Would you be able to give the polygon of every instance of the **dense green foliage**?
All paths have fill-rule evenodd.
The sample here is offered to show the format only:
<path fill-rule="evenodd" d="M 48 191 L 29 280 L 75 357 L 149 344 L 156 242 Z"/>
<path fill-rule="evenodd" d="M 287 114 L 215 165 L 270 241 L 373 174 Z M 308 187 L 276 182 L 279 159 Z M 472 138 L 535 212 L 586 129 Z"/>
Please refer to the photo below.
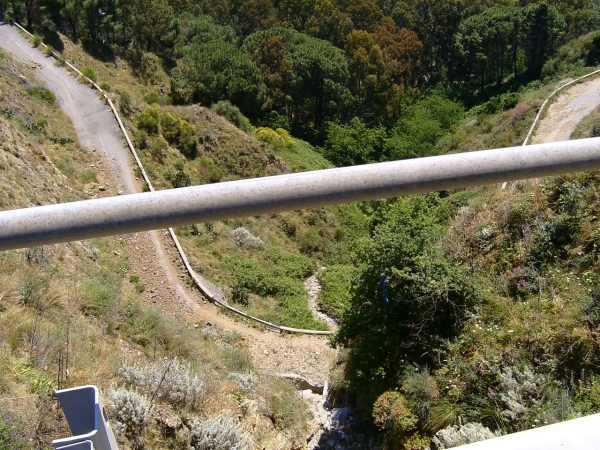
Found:
<path fill-rule="evenodd" d="M 235 288 L 237 293 L 246 292 L 264 297 L 273 297 L 277 306 L 261 317 L 275 323 L 298 328 L 324 329 L 324 325 L 314 319 L 312 313 L 308 308 L 308 301 L 303 281 L 314 270 L 312 261 L 305 256 L 291 253 L 285 253 L 278 251 L 271 251 L 260 258 L 249 258 L 237 257 L 226 260 L 225 265 L 232 274 Z"/>
<path fill-rule="evenodd" d="M 432 195 L 403 198 L 389 204 L 377 219 L 381 222 L 375 227 L 372 237 L 359 242 L 356 253 L 358 273 L 347 313 L 343 316 L 342 327 L 336 338 L 336 343 L 352 348 L 351 373 L 356 385 L 367 386 L 374 392 L 395 382 L 402 366 L 411 365 L 420 366 L 433 363 L 442 342 L 457 335 L 465 315 L 472 305 L 475 298 L 467 269 L 454 262 L 441 252 L 437 244 L 442 235 L 438 199 Z"/>
<path fill-rule="evenodd" d="M 48 23 L 77 40 L 105 61 L 112 62 L 117 52 L 125 55 L 142 79 L 153 79 L 149 67 L 163 66 L 169 75 L 171 101 L 182 104 L 201 103 L 207 106 L 223 101 L 230 101 L 257 126 L 283 128 L 314 144 L 322 145 L 329 141 L 326 153 L 333 162 L 343 165 L 430 154 L 435 151 L 435 128 L 424 144 L 426 149 L 417 151 L 409 144 L 393 143 L 386 152 L 379 143 L 367 142 L 362 154 L 331 154 L 339 142 L 338 133 L 360 134 L 365 128 L 381 136 L 382 128 L 397 141 L 412 140 L 403 136 L 404 122 L 398 123 L 421 92 L 441 82 L 446 88 L 444 96 L 460 99 L 469 106 L 485 101 L 491 96 L 518 89 L 523 83 L 538 77 L 544 66 L 565 40 L 595 29 L 600 23 L 599 8 L 590 0 L 578 2 L 530 3 L 490 0 L 428 1 L 337 0 L 324 3 L 262 0 L 198 2 L 167 0 L 152 2 L 145 0 L 97 0 L 81 3 L 70 0 L 23 0 L 7 4 L 17 18 L 25 19 L 29 27 L 41 26 L 41 33 L 55 40 Z M 591 54 L 585 64 L 595 64 L 594 49 L 587 49 Z M 60 38 L 52 45 L 60 50 Z"/>

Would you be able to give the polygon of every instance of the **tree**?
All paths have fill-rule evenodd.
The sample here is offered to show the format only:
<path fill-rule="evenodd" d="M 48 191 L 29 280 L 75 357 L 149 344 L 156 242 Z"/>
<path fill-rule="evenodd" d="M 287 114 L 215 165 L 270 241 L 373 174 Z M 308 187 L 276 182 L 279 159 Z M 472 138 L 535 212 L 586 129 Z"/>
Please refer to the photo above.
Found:
<path fill-rule="evenodd" d="M 287 117 L 291 120 L 292 116 L 292 104 L 289 100 L 289 95 L 294 78 L 292 61 L 288 59 L 286 54 L 281 36 L 273 36 L 262 41 L 259 49 L 254 52 L 253 59 L 261 68 L 266 86 L 266 101 L 263 105 L 263 109 L 274 111 Z"/>
<path fill-rule="evenodd" d="M 456 124 L 463 118 L 464 112 L 462 106 L 439 95 L 433 95 L 403 109 L 400 119 L 390 133 L 390 137 L 386 143 L 384 153 L 388 159 L 393 160 L 430 156 L 437 154 L 436 146 L 439 141 L 447 132 L 452 131 Z"/>
<path fill-rule="evenodd" d="M 184 44 L 201 44 L 216 40 L 219 40 L 233 44 L 237 44 L 237 37 L 234 29 L 230 26 L 225 26 L 217 24 L 213 18 L 207 15 L 201 15 L 195 16 L 189 13 L 185 13 L 180 16 L 181 28 L 181 34 L 183 38 Z"/>
<path fill-rule="evenodd" d="M 360 241 L 355 254 L 359 274 L 354 285 L 349 307 L 343 316 L 340 328 L 334 339 L 335 345 L 342 345 L 350 351 L 347 375 L 353 387 L 373 399 L 386 390 L 394 388 L 404 367 L 411 365 L 434 367 L 437 363 L 436 352 L 446 340 L 457 336 L 463 318 L 473 304 L 475 297 L 468 271 L 445 256 L 437 245 L 442 235 L 439 208 L 442 204 L 436 194 L 400 198 L 388 204 L 389 208 L 382 213 L 381 221 L 374 230 L 371 238 Z"/>
<path fill-rule="evenodd" d="M 362 122 L 358 119 L 354 118 L 349 125 L 340 125 L 330 122 L 327 126 L 327 138 L 324 147 L 324 156 L 338 166 L 345 166 L 363 164 L 380 160 L 387 134 L 383 127 L 369 128 Z"/>
<path fill-rule="evenodd" d="M 416 72 L 419 66 L 419 59 L 422 49 L 422 45 L 415 33 L 405 29 L 399 31 L 390 18 L 384 18 L 373 34 L 359 30 L 355 30 L 347 36 L 345 52 L 349 59 L 349 67 L 352 74 L 350 88 L 358 100 L 358 108 L 356 112 L 359 116 L 370 123 L 392 122 L 396 118 L 408 87 L 416 81 Z"/>
<path fill-rule="evenodd" d="M 333 0 L 323 0 L 315 5 L 314 11 L 312 15 L 305 24 L 304 31 L 310 36 L 329 41 L 338 48 L 343 48 L 346 36 L 351 32 L 354 27 L 353 23 L 347 13 L 340 11 Z"/>
<path fill-rule="evenodd" d="M 545 3 L 528 6 L 522 9 L 522 43 L 527 59 L 527 69 L 534 76 L 539 76 L 544 63 L 558 47 L 561 36 L 565 28 L 564 18 L 559 14 L 556 8 Z"/>
<path fill-rule="evenodd" d="M 180 31 L 179 22 L 175 17 L 172 8 L 163 0 L 156 1 L 152 0 L 132 0 L 124 4 L 124 10 L 123 27 L 131 32 L 134 44 L 137 48 L 149 52 L 160 52 L 167 48 L 173 47 Z"/>
<path fill-rule="evenodd" d="M 172 70 L 171 77 L 171 87 L 174 100 L 181 102 L 200 102 L 206 105 L 210 105 L 221 100 L 229 100 L 236 105 L 246 114 L 255 113 L 258 97 L 262 95 L 265 88 L 260 70 L 248 54 L 239 50 L 232 44 L 219 40 L 213 40 L 202 45 L 194 44 L 185 49 L 182 65 Z"/>
<path fill-rule="evenodd" d="M 519 45 L 519 34 L 522 22 L 519 8 L 490 8 L 479 14 L 470 17 L 461 22 L 455 38 L 456 51 L 460 61 L 457 65 L 457 75 L 466 80 L 472 74 L 479 73 L 482 92 L 486 84 L 486 80 L 493 81 L 500 85 L 504 77 L 505 71 L 513 70 L 516 77 L 517 71 L 517 53 Z"/>
<path fill-rule="evenodd" d="M 354 25 L 354 29 L 364 30 L 372 32 L 376 25 L 383 17 L 383 13 L 379 7 L 370 0 L 344 0 L 341 2 L 342 10 L 348 14 Z"/>
<path fill-rule="evenodd" d="M 286 58 L 292 62 L 292 81 L 286 94 L 286 101 L 290 102 L 293 108 L 292 121 L 305 127 L 319 128 L 324 122 L 340 111 L 339 105 L 344 101 L 348 94 L 344 85 L 348 76 L 348 68 L 347 61 L 342 51 L 326 41 L 320 39 L 312 38 L 307 35 L 288 28 L 273 28 L 265 31 L 254 33 L 246 38 L 241 48 L 243 52 L 254 55 L 264 54 L 263 45 L 272 45 L 271 38 L 279 36 Z"/>
<path fill-rule="evenodd" d="M 453 52 L 453 38 L 462 20 L 472 15 L 477 14 L 492 5 L 490 0 L 406 0 L 397 4 L 392 12 L 392 16 L 399 27 L 408 27 L 416 33 L 423 44 L 422 72 L 429 78 L 440 73 L 447 67 Z"/>
<path fill-rule="evenodd" d="M 239 27 L 242 35 L 247 36 L 256 31 L 271 28 L 277 24 L 276 11 L 271 0 L 251 0 L 243 2 L 237 14 Z"/>

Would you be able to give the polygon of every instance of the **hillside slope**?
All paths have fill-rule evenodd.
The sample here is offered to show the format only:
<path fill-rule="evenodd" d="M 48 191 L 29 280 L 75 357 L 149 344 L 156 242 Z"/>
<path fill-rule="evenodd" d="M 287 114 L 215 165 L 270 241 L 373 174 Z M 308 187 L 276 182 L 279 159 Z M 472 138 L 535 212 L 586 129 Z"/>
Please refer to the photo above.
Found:
<path fill-rule="evenodd" d="M 0 393 L 1 398 L 24 397 L 0 403 L 0 440 L 8 439 L 15 448 L 44 448 L 52 439 L 70 434 L 63 417 L 54 411 L 55 404 L 48 395 L 53 388 L 96 383 L 102 390 L 109 406 L 119 398 L 115 388 L 128 386 L 123 370 L 135 368 L 164 371 L 169 366 L 189 384 L 198 378 L 197 399 L 190 403 L 172 398 L 157 399 L 153 414 L 134 437 L 162 448 L 171 447 L 193 435 L 183 431 L 182 416 L 190 426 L 229 410 L 237 411 L 244 403 L 242 429 L 251 433 L 256 445 L 280 447 L 299 444 L 304 438 L 305 408 L 289 385 L 266 375 L 281 372 L 301 372 L 315 379 L 323 379 L 329 363 L 323 341 L 307 338 L 296 341 L 243 326 L 211 309 L 195 294 L 171 282 L 147 233 L 34 248 L 24 251 L 3 252 L 0 256 L 0 346 L 1 350 Z M 61 111 L 53 94 L 36 81 L 30 63 L 22 66 L 3 54 L 0 63 L 0 92 L 2 96 L 0 171 L 1 208 L 8 209 L 118 194 L 119 186 L 113 177 L 115 169 L 105 162 L 98 151 L 91 151 L 80 145 L 74 129 Z M 138 385 L 138 392 L 149 397 L 155 388 Z M 199 314 L 195 316 L 185 298 L 193 298 Z M 266 349 L 271 353 L 280 352 L 281 359 L 265 358 Z M 119 437 L 124 446 L 132 436 L 126 432 Z M 125 419 L 110 409 L 115 424 Z M 170 427 L 180 431 L 177 437 L 164 432 Z M 315 358 L 315 349 L 323 349 L 320 358 Z M 253 363 L 251 353 L 262 356 Z M 235 330 L 248 331 L 243 336 Z"/>

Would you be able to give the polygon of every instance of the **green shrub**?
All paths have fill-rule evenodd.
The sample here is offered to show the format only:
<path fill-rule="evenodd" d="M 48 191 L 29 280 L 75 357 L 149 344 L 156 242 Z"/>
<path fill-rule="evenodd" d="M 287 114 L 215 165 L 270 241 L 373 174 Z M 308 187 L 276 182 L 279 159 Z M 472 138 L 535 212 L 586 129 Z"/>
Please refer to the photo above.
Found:
<path fill-rule="evenodd" d="M 94 69 L 90 67 L 85 67 L 81 69 L 82 74 L 93 82 L 97 82 L 97 77 L 96 73 Z"/>
<path fill-rule="evenodd" d="M 38 47 L 43 41 L 43 39 L 41 35 L 35 34 L 32 39 L 32 42 L 34 47 Z"/>
<path fill-rule="evenodd" d="M 122 114 L 126 115 L 127 116 L 132 113 L 132 108 L 130 95 L 125 91 L 120 91 L 119 94 L 119 108 Z"/>
<path fill-rule="evenodd" d="M 224 174 L 223 170 L 218 166 L 209 158 L 200 158 L 198 168 L 200 174 L 211 183 L 218 182 Z"/>
<path fill-rule="evenodd" d="M 320 307 L 326 314 L 339 319 L 348 306 L 352 285 L 352 281 L 356 273 L 354 266 L 348 265 L 331 265 L 317 276 L 322 286 L 322 290 L 318 297 L 318 302 Z"/>
<path fill-rule="evenodd" d="M 182 170 L 180 170 L 173 176 L 172 181 L 172 183 L 174 188 L 178 188 L 191 186 L 191 180 L 189 176 Z"/>
<path fill-rule="evenodd" d="M 241 112 L 238 107 L 237 107 L 227 100 L 223 101 L 219 101 L 211 106 L 211 111 L 227 119 L 231 123 L 240 129 L 247 133 L 248 133 L 253 129 L 249 121 Z"/>
<path fill-rule="evenodd" d="M 282 252 L 275 249 L 269 255 L 269 260 L 272 261 L 274 275 L 281 277 L 288 277 L 302 280 L 311 275 L 314 269 L 314 262 L 309 258 L 303 255 L 292 253 Z"/>
<path fill-rule="evenodd" d="M 162 163 L 165 156 L 168 148 L 168 144 L 165 139 L 161 136 L 151 136 L 148 141 L 148 149 L 153 158 Z"/>
<path fill-rule="evenodd" d="M 98 182 L 98 180 L 96 174 L 94 170 L 89 168 L 83 170 L 78 173 L 80 179 L 82 183 Z"/>
<path fill-rule="evenodd" d="M 137 127 L 146 131 L 149 135 L 154 135 L 158 134 L 159 128 L 160 108 L 157 106 L 149 106 L 138 116 L 137 123 Z"/>
<path fill-rule="evenodd" d="M 182 154 L 189 158 L 194 158 L 196 155 L 198 144 L 198 136 L 195 127 L 188 122 L 184 120 L 182 120 L 176 144 L 175 144 Z"/>
<path fill-rule="evenodd" d="M 21 434 L 23 429 L 23 425 L 14 420 L 8 413 L 0 412 L 0 449 L 5 450 L 19 450 L 28 448 L 26 440 Z"/>
<path fill-rule="evenodd" d="M 306 254 L 311 254 L 320 250 L 322 243 L 321 238 L 316 230 L 312 226 L 300 232 L 297 236 L 298 242 L 300 246 L 301 251 Z"/>
<path fill-rule="evenodd" d="M 233 286 L 232 291 L 232 301 L 235 303 L 240 304 L 244 306 L 248 306 L 249 300 L 249 295 L 247 289 L 244 288 L 239 286 Z"/>
<path fill-rule="evenodd" d="M 166 140 L 170 143 L 174 143 L 179 136 L 181 131 L 182 119 L 177 115 L 173 113 L 166 113 L 160 115 L 160 121 L 161 133 Z"/>
<path fill-rule="evenodd" d="M 121 283 L 118 277 L 107 270 L 100 270 L 83 283 L 81 288 L 84 300 L 83 310 L 97 316 L 104 316 L 118 306 L 118 301 L 121 291 Z"/>
<path fill-rule="evenodd" d="M 277 377 L 272 377 L 265 383 L 261 383 L 262 394 L 266 401 L 263 412 L 265 416 L 269 417 L 277 429 L 293 432 L 293 430 L 302 429 L 304 425 L 304 421 L 308 418 L 309 413 L 307 405 L 297 394 L 296 389 L 292 383 L 287 380 Z"/>
<path fill-rule="evenodd" d="M 34 87 L 29 87 L 24 90 L 32 97 L 37 98 L 41 100 L 50 105 L 54 105 L 56 102 L 56 98 L 53 92 L 46 88 L 42 86 L 32 86 Z"/>
<path fill-rule="evenodd" d="M 111 85 L 107 82 L 104 81 L 100 83 L 99 87 L 103 90 L 107 92 L 111 92 Z"/>

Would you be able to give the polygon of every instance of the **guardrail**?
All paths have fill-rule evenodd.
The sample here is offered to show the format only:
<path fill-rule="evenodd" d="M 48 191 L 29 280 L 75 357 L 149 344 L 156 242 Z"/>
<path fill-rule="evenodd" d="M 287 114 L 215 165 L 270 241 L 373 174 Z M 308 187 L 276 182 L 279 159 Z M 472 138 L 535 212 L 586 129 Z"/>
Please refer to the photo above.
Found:
<path fill-rule="evenodd" d="M 506 148 L 316 171 L 220 183 L 67 203 L 0 212 L 0 250 L 12 249 L 178 226 L 338 204 L 498 183 L 506 180 L 510 181 L 600 169 L 600 138 L 578 140 L 529 146 L 525 152 L 522 147 Z"/>

